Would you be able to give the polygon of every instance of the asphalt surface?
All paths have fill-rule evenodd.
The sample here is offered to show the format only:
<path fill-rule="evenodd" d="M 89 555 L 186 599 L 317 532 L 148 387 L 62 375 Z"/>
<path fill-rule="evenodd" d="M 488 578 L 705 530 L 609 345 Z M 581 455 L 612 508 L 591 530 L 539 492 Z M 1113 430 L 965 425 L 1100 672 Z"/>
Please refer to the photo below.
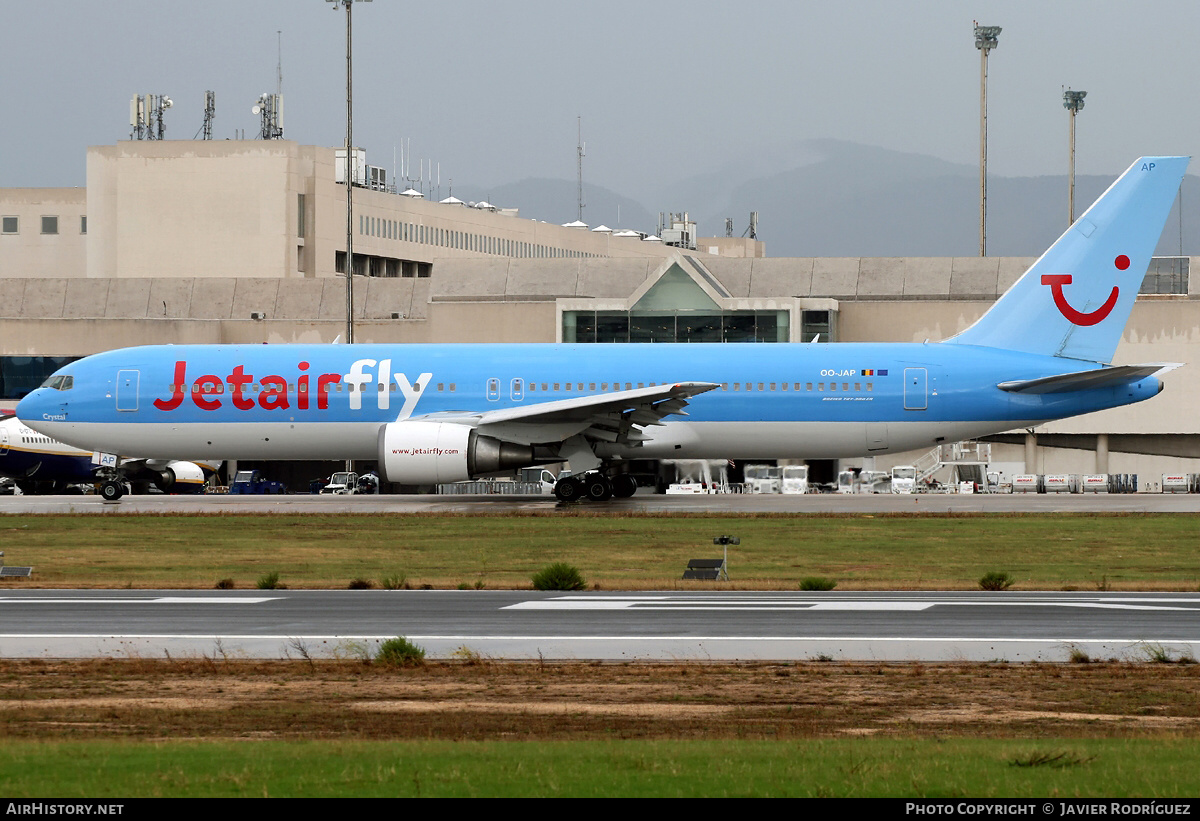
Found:
<path fill-rule="evenodd" d="M 737 659 L 956 660 L 1061 661 L 1080 651 L 1094 658 L 1144 658 L 1161 651 L 1176 658 L 1200 654 L 1200 594 L 924 593 L 784 593 L 720 592 L 614 593 L 547 594 L 519 591 L 145 591 L 7 590 L 0 592 L 0 657 L 66 657 L 196 655 L 269 658 L 355 656 L 396 635 L 407 635 L 436 657 L 451 657 L 464 648 L 493 658 L 606 660 Z M 630 499 L 580 506 L 614 511 L 671 512 L 882 513 L 899 512 L 1200 512 L 1200 495 L 1141 494 L 1057 495 L 746 495 L 664 496 L 640 493 Z M 556 509 L 563 506 L 547 496 L 128 496 L 113 504 L 94 496 L 0 496 L 0 513 L 331 512 L 495 512 Z"/>
<path fill-rule="evenodd" d="M 711 660 L 813 659 L 915 661 L 965 660 L 1066 661 L 1076 651 L 1094 658 L 1146 659 L 1159 652 L 1178 658 L 1200 653 L 1200 594 L 1088 593 L 816 593 L 782 592 L 542 593 L 520 591 L 121 591 L 8 590 L 0 594 L 0 657 L 193 656 L 280 658 L 358 656 L 390 637 L 402 634 L 424 647 L 432 657 L 452 657 L 463 648 L 493 658 L 612 660 Z"/>
<path fill-rule="evenodd" d="M 599 503 L 577 502 L 578 508 L 620 512 L 736 512 L 809 513 L 972 512 L 1021 513 L 1038 512 L 1200 512 L 1200 494 L 992 494 L 850 495 L 830 494 L 784 495 L 730 494 L 670 496 L 641 492 L 630 498 Z M 105 502 L 98 496 L 0 496 L 0 513 L 118 513 L 211 512 L 457 512 L 496 512 L 556 509 L 563 506 L 551 496 L 391 495 L 340 496 L 298 495 L 261 496 L 227 495 L 171 496 L 166 495 L 126 496 L 116 503 Z"/>

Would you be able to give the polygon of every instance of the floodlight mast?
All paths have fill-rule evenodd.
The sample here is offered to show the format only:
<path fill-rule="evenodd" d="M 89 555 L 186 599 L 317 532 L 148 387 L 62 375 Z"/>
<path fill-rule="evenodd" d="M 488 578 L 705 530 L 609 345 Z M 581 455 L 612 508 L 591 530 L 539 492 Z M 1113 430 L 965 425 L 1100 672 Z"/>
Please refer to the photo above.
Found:
<path fill-rule="evenodd" d="M 1068 89 L 1063 94 L 1064 106 L 1069 112 L 1070 116 L 1069 139 L 1069 176 L 1068 207 L 1068 227 L 1074 223 L 1075 177 L 1075 152 L 1076 140 L 1075 121 L 1077 113 L 1084 107 L 1084 102 L 1087 92 Z"/>
<path fill-rule="evenodd" d="M 338 4 L 344 6 L 346 11 L 346 132 L 345 145 L 344 180 L 346 191 L 346 248 L 345 265 L 346 287 L 346 344 L 354 343 L 353 301 L 353 188 L 354 174 L 353 170 L 352 105 L 352 8 L 355 2 L 371 2 L 371 0 L 328 0 L 337 11 Z M 353 460 L 346 460 L 346 471 L 353 472 Z"/>
<path fill-rule="evenodd" d="M 346 255 L 345 259 L 346 291 L 346 340 L 348 344 L 354 342 L 353 304 L 353 195 L 354 169 L 352 127 L 352 9 L 355 2 L 369 2 L 373 0 L 325 0 L 333 4 L 335 11 L 339 5 L 344 6 L 346 13 L 346 126 L 344 176 L 346 191 Z"/>
<path fill-rule="evenodd" d="M 976 21 L 974 25 L 975 46 L 981 52 L 980 160 L 980 257 L 986 256 L 986 217 L 987 209 L 986 186 L 987 137 L 987 69 L 989 52 L 998 46 L 998 36 L 1002 29 L 997 26 L 980 26 Z"/>

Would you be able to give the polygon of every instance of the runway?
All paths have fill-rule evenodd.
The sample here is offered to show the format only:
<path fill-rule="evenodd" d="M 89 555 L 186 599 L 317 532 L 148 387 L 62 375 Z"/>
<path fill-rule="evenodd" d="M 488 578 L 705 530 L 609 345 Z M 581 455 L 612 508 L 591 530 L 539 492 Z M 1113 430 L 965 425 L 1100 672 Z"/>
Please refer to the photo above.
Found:
<path fill-rule="evenodd" d="M 302 494 L 266 496 L 226 495 L 175 496 L 163 495 L 127 496 L 112 504 L 94 495 L 58 496 L 0 496 L 0 513 L 76 513 L 80 514 L 224 512 L 273 513 L 353 512 L 372 513 L 497 513 L 567 509 L 593 510 L 617 513 L 850 513 L 1016 513 L 1099 512 L 1200 513 L 1200 494 L 930 494 L 908 495 L 876 494 L 818 494 L 796 495 L 768 494 L 727 494 L 672 496 L 641 492 L 628 499 L 615 499 L 601 503 L 582 502 L 564 506 L 551 496 L 453 495 L 379 495 L 343 496 Z"/>
<path fill-rule="evenodd" d="M 529 591 L 119 591 L 7 590 L 0 594 L 0 656 L 10 658 L 207 656 L 219 658 L 356 657 L 371 653 L 380 641 L 401 634 L 425 648 L 432 659 L 471 654 L 506 659 L 681 660 L 1067 661 L 1075 653 L 1098 659 L 1194 658 L 1200 651 L 1200 594 L 1087 593 L 766 593 L 762 592 L 540 593 Z"/>

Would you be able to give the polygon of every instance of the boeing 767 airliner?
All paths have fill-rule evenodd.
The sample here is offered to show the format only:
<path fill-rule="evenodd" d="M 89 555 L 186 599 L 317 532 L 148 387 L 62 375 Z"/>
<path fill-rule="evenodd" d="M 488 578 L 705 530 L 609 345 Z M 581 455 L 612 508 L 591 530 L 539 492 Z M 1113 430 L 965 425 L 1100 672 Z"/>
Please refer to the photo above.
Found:
<path fill-rule="evenodd" d="M 414 486 L 450 482 L 542 463 L 568 461 L 574 475 L 555 486 L 560 500 L 631 495 L 636 487 L 614 464 L 629 458 L 837 458 L 910 450 L 1019 428 L 1145 400 L 1160 392 L 1163 363 L 1117 366 L 1110 364 L 1189 160 L 1185 157 L 1145 157 L 1135 162 L 976 323 L 947 341 L 930 343 L 738 344 L 513 344 L 197 345 L 136 347 L 93 355 L 66 365 L 20 402 L 16 412 L 29 427 L 61 441 L 95 451 L 180 459 L 376 459 L 386 480 Z"/>

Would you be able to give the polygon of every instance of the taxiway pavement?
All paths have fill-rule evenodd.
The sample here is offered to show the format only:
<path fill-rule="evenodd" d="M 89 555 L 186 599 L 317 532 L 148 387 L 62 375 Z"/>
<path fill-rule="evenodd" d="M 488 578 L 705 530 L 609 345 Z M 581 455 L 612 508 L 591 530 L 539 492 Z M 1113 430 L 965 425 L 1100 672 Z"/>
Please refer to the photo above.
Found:
<path fill-rule="evenodd" d="M 1066 661 L 1076 652 L 1092 658 L 1145 659 L 1162 652 L 1173 658 L 1195 657 L 1200 650 L 1200 594 L 1096 593 L 637 592 L 542 593 L 527 591 L 211 591 L 7 590 L 0 592 L 0 657 L 131 657 L 196 656 L 246 658 L 354 657 L 372 652 L 385 639 L 402 634 L 439 659 L 467 653 L 505 659 L 650 660 L 796 660 L 811 659 L 911 661 L 977 660 Z"/>
<path fill-rule="evenodd" d="M 621 513 L 628 512 L 659 513 L 892 513 L 913 512 L 936 513 L 1125 512 L 1177 512 L 1200 513 L 1200 494 L 930 494 L 908 495 L 878 494 L 818 494 L 796 495 L 768 494 L 727 494 L 668 496 L 639 491 L 634 497 L 600 503 L 579 502 L 571 506 Z M 346 496 L 297 494 L 268 496 L 234 495 L 171 496 L 167 495 L 126 496 L 117 502 L 106 502 L 96 495 L 56 496 L 0 496 L 0 513 L 81 513 L 308 512 L 357 512 L 370 513 L 546 511 L 564 507 L 551 496 L 455 495 L 378 495 Z"/>

